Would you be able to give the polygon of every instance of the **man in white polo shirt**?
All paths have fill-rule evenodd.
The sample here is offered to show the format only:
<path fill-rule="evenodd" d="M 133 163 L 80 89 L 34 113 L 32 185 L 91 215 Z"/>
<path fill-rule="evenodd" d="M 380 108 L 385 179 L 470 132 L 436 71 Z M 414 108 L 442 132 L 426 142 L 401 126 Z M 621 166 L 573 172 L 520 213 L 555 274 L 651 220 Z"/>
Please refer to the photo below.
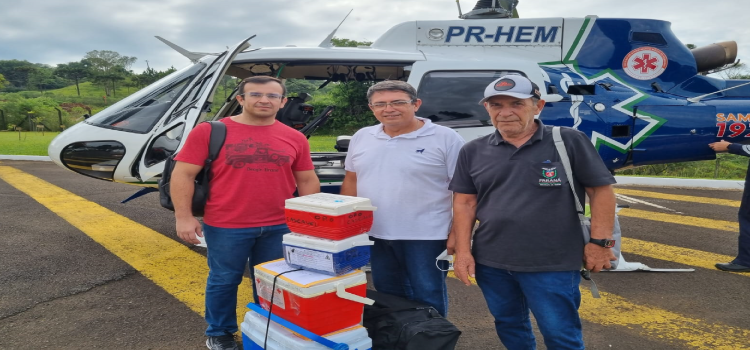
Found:
<path fill-rule="evenodd" d="M 452 178 L 458 154 L 465 141 L 453 129 L 434 124 L 430 120 L 414 116 L 421 104 L 412 85 L 401 81 L 384 81 L 371 86 L 367 93 L 370 108 L 381 124 L 361 129 L 351 139 L 345 165 L 346 175 L 341 188 L 341 194 L 369 198 L 378 209 L 374 214 L 374 222 L 370 235 L 374 242 L 371 261 L 373 284 L 379 292 L 400 296 L 432 306 L 443 316 L 447 316 L 448 301 L 445 280 L 447 267 L 446 261 L 440 260 L 441 267 L 436 266 L 436 257 L 445 250 L 452 221 L 452 192 L 447 189 Z"/>

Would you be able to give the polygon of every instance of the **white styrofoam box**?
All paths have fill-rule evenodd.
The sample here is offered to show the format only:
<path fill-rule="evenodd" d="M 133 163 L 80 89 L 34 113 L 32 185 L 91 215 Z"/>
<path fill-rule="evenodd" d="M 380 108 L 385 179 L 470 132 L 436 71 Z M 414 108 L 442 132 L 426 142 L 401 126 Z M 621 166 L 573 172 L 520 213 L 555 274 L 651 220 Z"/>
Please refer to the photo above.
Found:
<path fill-rule="evenodd" d="M 365 233 L 341 240 L 333 240 L 311 236 L 294 233 L 283 235 L 284 258 L 292 266 L 335 276 L 343 275 L 366 265 L 370 258 L 370 246 L 374 244 Z"/>
<path fill-rule="evenodd" d="M 355 247 L 372 245 L 375 243 L 369 240 L 369 235 L 365 233 L 341 240 L 333 240 L 306 235 L 295 233 L 291 233 L 283 235 L 283 244 L 292 245 L 305 248 L 330 252 L 335 253 Z"/>
<path fill-rule="evenodd" d="M 378 208 L 372 206 L 370 199 L 366 198 L 340 195 L 325 193 L 318 193 L 289 199 L 285 200 L 285 208 L 289 209 L 336 216 L 351 213 L 357 211 L 374 211 Z"/>
<path fill-rule="evenodd" d="M 326 346 L 299 336 L 288 329 L 272 321 L 268 324 L 267 318 L 251 310 L 246 313 L 244 320 L 241 325 L 241 330 L 243 334 L 243 339 L 246 338 L 253 342 L 259 349 L 263 346 L 265 338 L 267 324 L 268 326 L 268 338 L 265 349 L 268 350 L 330 350 Z M 372 348 L 372 341 L 368 336 L 366 329 L 361 326 L 356 326 L 323 336 L 329 340 L 338 343 L 344 343 L 348 345 L 350 350 L 368 350 Z M 248 344 L 244 344 L 247 350 Z"/>

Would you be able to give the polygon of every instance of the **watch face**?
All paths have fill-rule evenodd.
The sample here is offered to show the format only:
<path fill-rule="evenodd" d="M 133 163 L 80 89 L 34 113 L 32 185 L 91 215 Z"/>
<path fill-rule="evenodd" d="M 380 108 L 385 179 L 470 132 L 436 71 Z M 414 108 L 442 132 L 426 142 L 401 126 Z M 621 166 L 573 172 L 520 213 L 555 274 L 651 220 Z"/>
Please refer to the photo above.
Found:
<path fill-rule="evenodd" d="M 602 245 L 606 248 L 613 248 L 615 246 L 616 242 L 615 240 L 611 240 L 605 239 L 604 241 L 604 245 Z"/>

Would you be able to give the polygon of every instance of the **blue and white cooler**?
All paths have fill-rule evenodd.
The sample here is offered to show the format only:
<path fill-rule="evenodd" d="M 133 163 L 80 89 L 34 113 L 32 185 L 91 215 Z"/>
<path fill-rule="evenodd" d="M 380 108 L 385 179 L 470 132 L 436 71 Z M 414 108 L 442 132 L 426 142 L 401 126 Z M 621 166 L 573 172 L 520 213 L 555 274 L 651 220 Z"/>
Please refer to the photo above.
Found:
<path fill-rule="evenodd" d="M 367 330 L 359 325 L 343 329 L 323 336 L 328 346 L 301 336 L 287 328 L 273 321 L 268 324 L 268 318 L 251 309 L 246 314 L 241 326 L 244 350 L 262 350 L 265 341 L 265 350 L 327 350 L 341 348 L 341 344 L 346 344 L 350 350 L 372 350 L 372 341 L 368 336 Z M 266 341 L 266 329 L 268 329 L 268 336 Z"/>
<path fill-rule="evenodd" d="M 370 246 L 375 243 L 369 240 L 368 234 L 362 234 L 341 240 L 333 240 L 295 233 L 283 235 L 284 256 L 286 261 L 290 266 L 333 276 L 341 276 L 366 265 L 370 258 Z"/>

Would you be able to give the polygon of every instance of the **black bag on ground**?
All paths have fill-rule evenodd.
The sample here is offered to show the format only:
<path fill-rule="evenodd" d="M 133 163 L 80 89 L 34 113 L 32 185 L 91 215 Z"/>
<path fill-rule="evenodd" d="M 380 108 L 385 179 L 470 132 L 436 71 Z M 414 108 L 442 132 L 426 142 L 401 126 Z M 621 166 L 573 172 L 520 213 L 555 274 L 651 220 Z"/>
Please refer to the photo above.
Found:
<path fill-rule="evenodd" d="M 209 154 L 202 169 L 195 178 L 194 191 L 192 202 L 192 212 L 194 216 L 203 216 L 205 207 L 208 197 L 208 185 L 212 163 L 217 157 L 219 152 L 223 146 L 226 136 L 226 125 L 218 121 L 210 121 L 211 129 L 209 144 Z M 175 158 L 179 152 L 176 152 L 167 158 L 161 178 L 158 183 L 158 187 L 160 199 L 160 204 L 165 208 L 174 211 L 174 206 L 171 198 L 170 185 L 172 172 L 175 166 Z"/>
<path fill-rule="evenodd" d="M 450 350 L 454 349 L 461 332 L 449 321 L 440 315 L 433 307 L 399 297 L 370 290 L 367 290 L 367 297 L 376 301 L 373 306 L 365 305 L 364 309 L 363 324 L 373 342 L 373 350 L 389 349 L 402 350 Z"/>

